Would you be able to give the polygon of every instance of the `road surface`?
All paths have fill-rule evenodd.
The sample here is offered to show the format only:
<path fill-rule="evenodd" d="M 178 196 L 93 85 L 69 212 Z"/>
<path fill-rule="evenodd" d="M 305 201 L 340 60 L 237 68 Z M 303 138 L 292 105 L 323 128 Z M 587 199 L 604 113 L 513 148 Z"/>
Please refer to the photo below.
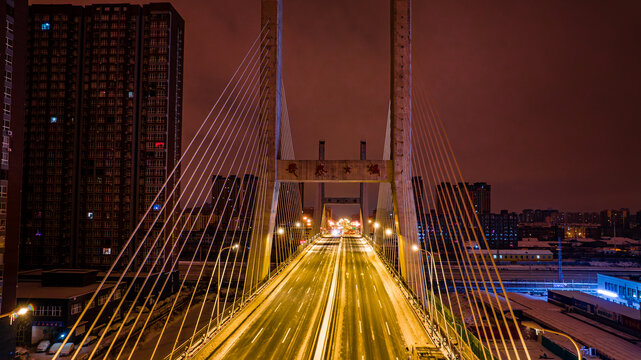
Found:
<path fill-rule="evenodd" d="M 225 338 L 210 342 L 215 345 L 205 346 L 201 354 L 204 359 L 232 359 L 249 358 L 272 359 L 407 359 L 414 346 L 432 346 L 422 326 L 411 310 L 394 281 L 374 253 L 370 245 L 363 238 L 324 238 L 310 246 L 298 261 L 290 265 L 292 269 L 241 325 L 225 334 Z"/>

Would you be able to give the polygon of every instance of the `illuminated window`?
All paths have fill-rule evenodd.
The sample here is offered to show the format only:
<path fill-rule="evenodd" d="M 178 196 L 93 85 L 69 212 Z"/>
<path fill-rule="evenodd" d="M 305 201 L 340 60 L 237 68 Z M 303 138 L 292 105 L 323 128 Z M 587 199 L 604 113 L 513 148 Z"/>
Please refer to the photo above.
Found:
<path fill-rule="evenodd" d="M 536 258 L 539 259 L 540 259 L 540 255 L 537 255 Z"/>
<path fill-rule="evenodd" d="M 128 93 L 128 97 L 131 98 L 135 97 L 134 96 L 134 92 L 133 91 L 129 91 Z"/>
<path fill-rule="evenodd" d="M 105 255 L 111 255 L 111 248 L 103 248 L 102 250 L 102 254 Z"/>
<path fill-rule="evenodd" d="M 52 117 L 54 116 L 50 117 L 50 123 L 55 124 L 53 123 L 57 123 L 58 119 L 57 117 Z"/>
<path fill-rule="evenodd" d="M 87 214 L 87 218 L 89 219 L 93 219 L 94 217 L 94 216 L 93 212 L 88 212 Z"/>
<path fill-rule="evenodd" d="M 155 145 L 156 148 L 163 148 L 165 147 L 165 143 L 163 142 L 156 142 Z"/>
<path fill-rule="evenodd" d="M 161 210 L 161 206 L 160 204 L 156 204 L 154 205 L 153 206 L 153 210 L 157 211 Z"/>
<path fill-rule="evenodd" d="M 41 24 L 41 30 L 50 30 L 50 24 L 49 22 L 45 22 Z"/>

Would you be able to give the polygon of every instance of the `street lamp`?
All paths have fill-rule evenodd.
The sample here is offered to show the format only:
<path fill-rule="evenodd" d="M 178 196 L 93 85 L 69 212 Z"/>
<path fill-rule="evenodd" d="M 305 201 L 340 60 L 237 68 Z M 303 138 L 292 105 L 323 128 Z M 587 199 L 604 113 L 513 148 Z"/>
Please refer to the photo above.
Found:
<path fill-rule="evenodd" d="M 29 306 L 22 307 L 8 313 L 0 315 L 0 318 L 10 317 L 10 324 L 12 324 L 14 320 L 20 316 L 22 316 L 26 315 L 29 311 L 33 311 L 33 309 L 31 305 L 27 305 Z"/>
<path fill-rule="evenodd" d="M 277 233 L 280 235 L 282 235 L 286 232 L 285 231 L 282 227 L 277 229 Z"/>
<path fill-rule="evenodd" d="M 376 221 L 373 225 L 375 229 L 378 229 L 380 226 L 381 225 L 377 222 Z"/>
<path fill-rule="evenodd" d="M 385 233 L 387 236 L 391 236 L 393 234 L 393 230 L 391 228 L 387 228 L 385 231 Z"/>
<path fill-rule="evenodd" d="M 218 297 L 220 293 L 221 285 L 220 263 L 220 259 L 222 254 L 225 250 L 231 249 L 236 250 L 239 248 L 239 244 L 233 244 L 233 245 L 222 248 L 219 252 L 216 261 L 214 265 L 214 270 L 215 272 L 217 266 L 218 268 L 218 281 L 217 286 L 218 290 L 216 296 Z M 217 319 L 217 325 L 218 327 L 220 323 L 220 319 L 219 306 L 220 301 L 216 301 Z"/>
<path fill-rule="evenodd" d="M 571 341 L 575 348 L 577 353 L 577 358 L 578 360 L 582 360 L 582 355 L 579 347 L 575 340 L 568 335 L 564 333 L 559 332 L 548 329 L 545 329 L 540 326 L 534 322 L 530 321 L 522 321 L 521 324 L 526 327 L 529 328 L 534 329 L 537 333 L 537 335 L 539 331 L 543 333 L 547 332 L 559 335 L 564 337 Z"/>
<path fill-rule="evenodd" d="M 415 252 L 420 251 L 426 255 L 427 259 L 429 259 L 428 274 L 430 286 L 430 298 L 429 300 L 431 309 L 430 318 L 430 329 L 433 329 L 433 322 L 435 315 L 436 309 L 435 304 L 435 300 L 433 290 L 434 284 L 433 286 L 433 281 L 434 275 L 436 271 L 435 259 L 433 253 L 424 249 L 421 249 L 417 244 L 413 244 L 411 249 Z M 421 263 L 423 263 L 422 256 L 421 257 Z"/>
<path fill-rule="evenodd" d="M 295 225 L 295 227 L 299 228 L 300 226 L 301 228 L 301 223 L 300 222 L 296 222 Z"/>

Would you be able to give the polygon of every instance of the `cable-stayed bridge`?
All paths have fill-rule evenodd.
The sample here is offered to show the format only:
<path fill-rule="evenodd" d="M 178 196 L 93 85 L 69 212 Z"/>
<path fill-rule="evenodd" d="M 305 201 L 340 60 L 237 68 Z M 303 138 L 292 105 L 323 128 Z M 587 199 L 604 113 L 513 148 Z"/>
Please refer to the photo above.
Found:
<path fill-rule="evenodd" d="M 363 147 L 360 160 L 302 160 L 295 157 L 282 74 L 282 0 L 261 0 L 261 29 L 177 164 L 156 195 L 89 302 L 85 306 L 64 342 L 77 338 L 71 359 L 331 359 L 416 359 L 531 359 L 508 301 L 493 259 L 468 249 L 488 248 L 469 194 L 439 116 L 424 85 L 413 77 L 411 43 L 411 0 L 390 0 L 391 34 L 390 102 L 383 155 L 368 160 Z M 366 212 L 362 214 L 363 229 L 371 225 L 371 238 L 366 230 L 362 237 L 324 237 L 318 232 L 326 226 L 325 217 L 315 214 L 311 233 L 302 217 L 301 183 L 376 183 L 379 189 L 375 220 L 369 225 Z M 203 213 L 213 177 L 222 181 L 218 192 L 211 197 L 211 213 Z M 195 232 L 196 219 L 205 218 L 207 231 Z M 188 247 L 193 255 L 185 262 Z"/>

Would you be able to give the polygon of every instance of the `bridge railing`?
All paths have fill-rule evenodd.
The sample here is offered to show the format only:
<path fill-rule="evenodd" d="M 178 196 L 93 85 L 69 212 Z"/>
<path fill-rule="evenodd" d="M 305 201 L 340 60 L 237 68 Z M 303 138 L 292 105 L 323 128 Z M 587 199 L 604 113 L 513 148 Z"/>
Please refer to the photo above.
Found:
<path fill-rule="evenodd" d="M 403 293 L 410 306 L 425 328 L 432 341 L 440 348 L 444 355 L 450 359 L 456 359 L 460 358 L 469 359 L 495 359 L 490 350 L 482 344 L 480 340 L 469 330 L 461 320 L 454 316 L 450 310 L 445 306 L 441 302 L 431 289 L 426 289 L 426 293 L 428 297 L 427 302 L 432 308 L 432 314 L 421 302 L 401 276 L 396 268 L 380 250 L 374 243 L 370 237 L 365 235 L 364 237 L 374 249 L 377 256 L 381 259 Z M 442 314 L 440 318 L 435 314 Z"/>
<path fill-rule="evenodd" d="M 251 293 L 246 293 L 234 302 L 233 306 L 230 307 L 230 312 L 221 319 L 220 324 L 213 328 L 208 330 L 206 325 L 196 332 L 195 336 L 184 341 L 172 352 L 166 355 L 163 360 L 177 360 L 188 359 L 201 350 L 204 344 L 211 340 L 217 335 L 249 304 L 281 273 L 286 269 L 299 254 L 315 242 L 320 236 L 320 234 L 316 234 L 309 238 L 307 242 L 301 245 L 284 261 L 278 264 L 270 273 L 268 278 L 260 284 L 256 290 Z"/>

